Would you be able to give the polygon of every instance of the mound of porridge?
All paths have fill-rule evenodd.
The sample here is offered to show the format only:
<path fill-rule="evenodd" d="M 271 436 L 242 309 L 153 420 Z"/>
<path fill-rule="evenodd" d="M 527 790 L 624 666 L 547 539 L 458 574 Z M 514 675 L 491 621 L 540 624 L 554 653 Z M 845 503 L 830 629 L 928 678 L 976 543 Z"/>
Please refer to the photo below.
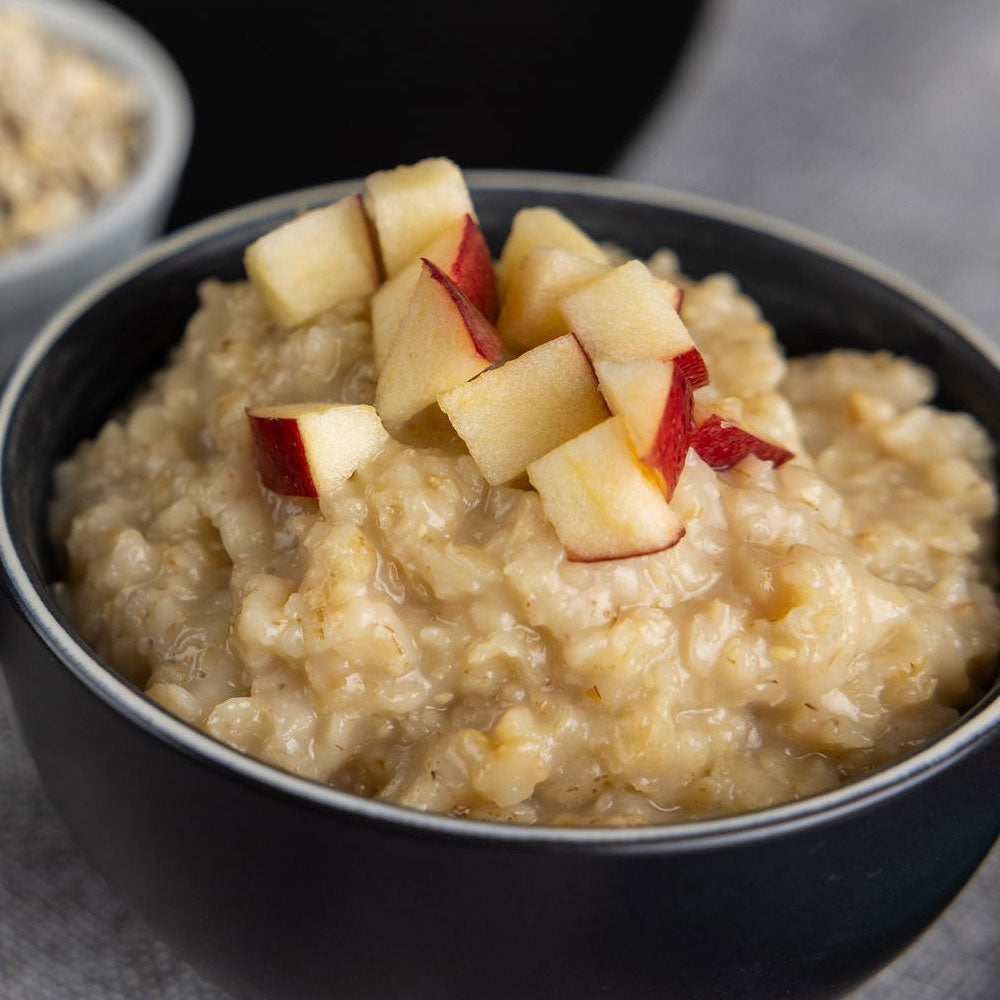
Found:
<path fill-rule="evenodd" d="M 437 217 L 402 241 L 393 225 L 417 226 L 409 201 L 456 183 L 423 165 L 374 175 L 365 200 L 346 199 L 336 226 L 352 212 L 373 219 L 378 238 L 376 269 L 361 265 L 330 302 L 316 296 L 294 254 L 343 253 L 343 241 L 309 242 L 307 213 L 255 245 L 247 256 L 252 283 L 204 282 L 199 307 L 169 363 L 124 411 L 58 468 L 51 525 L 69 558 L 62 599 L 85 639 L 112 665 L 179 717 L 243 752 L 327 785 L 421 809 L 498 821 L 592 825 L 657 823 L 750 810 L 824 790 L 893 759 L 941 731 L 990 680 L 1000 640 L 989 562 L 996 488 L 990 475 L 992 445 L 977 422 L 965 415 L 934 409 L 930 371 L 902 358 L 846 350 L 786 362 L 771 326 L 725 274 L 690 281 L 670 252 L 641 265 L 599 248 L 556 213 L 515 223 L 492 285 L 480 268 L 436 265 L 416 255 L 445 229 Z M 517 396 L 531 378 L 491 388 L 487 377 L 529 369 L 572 324 L 586 354 L 587 401 L 603 394 L 596 411 Z M 600 281 L 612 307 L 624 281 L 643 336 L 665 300 L 680 343 L 671 358 L 631 356 L 616 362 L 587 310 Z M 478 370 L 440 364 L 426 377 L 414 338 L 440 359 L 452 301 L 481 355 Z M 537 289 L 551 286 L 554 249 L 595 266 L 555 308 Z M 655 394 L 621 386 L 663 384 L 657 448 L 642 446 L 639 412 Z M 466 238 L 474 215 L 454 190 L 435 195 L 441 214 L 464 221 Z M 547 393 L 563 401 L 579 390 L 569 352 Z M 266 435 L 253 419 L 293 422 L 301 437 Z M 698 444 L 705 427 L 737 428 L 744 438 Z M 509 402 L 505 416 L 476 429 L 493 396 Z M 405 301 L 385 334 L 386 290 Z M 394 361 L 415 401 L 403 406 L 392 377 Z M 592 451 L 602 470 L 592 484 L 587 464 Z"/>

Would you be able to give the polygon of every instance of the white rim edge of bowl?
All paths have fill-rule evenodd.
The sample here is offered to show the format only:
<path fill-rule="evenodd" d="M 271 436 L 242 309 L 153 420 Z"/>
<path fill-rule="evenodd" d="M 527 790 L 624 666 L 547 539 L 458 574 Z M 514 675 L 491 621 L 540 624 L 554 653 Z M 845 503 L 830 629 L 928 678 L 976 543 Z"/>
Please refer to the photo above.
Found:
<path fill-rule="evenodd" d="M 8 528 L 0 466 L 0 558 L 15 586 L 17 599 L 30 613 L 31 623 L 83 684 L 152 734 L 222 770 L 322 808 L 333 807 L 360 820 L 474 841 L 499 841 L 511 846 L 545 846 L 582 849 L 602 847 L 708 848 L 800 829 L 878 802 L 975 744 L 1000 717 L 1000 698 L 993 701 L 941 737 L 892 764 L 829 791 L 760 810 L 705 820 L 627 828 L 523 826 L 422 812 L 388 802 L 356 796 L 286 772 L 238 752 L 170 714 L 93 656 L 57 619 L 34 591 Z M 610 197 L 692 212 L 750 228 L 801 246 L 868 275 L 910 299 L 954 329 L 1000 370 L 1000 350 L 969 322 L 924 289 L 890 269 L 842 245 L 785 222 L 715 200 L 643 184 L 570 174 L 471 169 L 465 173 L 473 190 L 529 189 Z M 161 240 L 85 288 L 58 311 L 32 341 L 11 374 L 0 398 L 0 443 L 5 442 L 17 398 L 36 366 L 67 325 L 114 287 L 185 246 L 244 223 L 308 205 L 328 201 L 358 189 L 360 181 L 347 181 L 309 188 L 259 201 L 195 224 Z"/>
<path fill-rule="evenodd" d="M 81 254 L 130 216 L 136 208 L 154 201 L 159 191 L 170 191 L 177 182 L 189 152 L 193 129 L 193 113 L 190 95 L 178 68 L 158 40 L 138 23 L 118 9 L 94 0 L 0 0 L 0 7 L 29 11 L 64 37 L 90 51 L 127 74 L 141 88 L 146 104 L 147 135 L 135 170 L 120 187 L 103 198 L 78 224 L 0 256 L 0 286 L 11 285 L 57 266 Z"/>

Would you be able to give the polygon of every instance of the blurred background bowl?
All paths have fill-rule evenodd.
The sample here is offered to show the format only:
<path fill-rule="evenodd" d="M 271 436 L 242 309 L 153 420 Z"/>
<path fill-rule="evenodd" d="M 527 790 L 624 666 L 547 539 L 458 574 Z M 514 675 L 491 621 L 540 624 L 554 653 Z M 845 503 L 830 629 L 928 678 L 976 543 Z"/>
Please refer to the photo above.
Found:
<path fill-rule="evenodd" d="M 132 255 L 163 229 L 189 149 L 192 129 L 191 101 L 179 71 L 159 43 L 128 17 L 106 5 L 88 0 L 2 0 L 0 7 L 27 11 L 58 39 L 70 42 L 136 81 L 144 98 L 144 132 L 138 161 L 124 185 L 100 201 L 80 223 L 30 245 L 0 255 L 0 372 L 5 371 L 29 338 L 55 309 L 82 285 Z"/>

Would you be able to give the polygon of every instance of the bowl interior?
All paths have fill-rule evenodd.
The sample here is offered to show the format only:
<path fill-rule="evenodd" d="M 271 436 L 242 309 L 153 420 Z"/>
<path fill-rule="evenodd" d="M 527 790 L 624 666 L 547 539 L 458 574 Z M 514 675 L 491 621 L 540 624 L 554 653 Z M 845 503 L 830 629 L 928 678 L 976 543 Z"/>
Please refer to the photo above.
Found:
<path fill-rule="evenodd" d="M 1000 442 L 1000 371 L 994 361 L 957 331 L 946 317 L 871 274 L 802 244 L 721 215 L 704 215 L 691 203 L 644 195 L 641 189 L 615 188 L 615 194 L 601 194 L 601 184 L 548 180 L 544 190 L 513 177 L 504 183 L 472 184 L 479 218 L 494 253 L 498 253 L 513 214 L 524 205 L 548 204 L 558 208 L 600 240 L 611 240 L 642 256 L 666 246 L 678 252 L 684 272 L 697 277 L 720 271 L 733 273 L 745 291 L 759 303 L 790 355 L 821 351 L 837 346 L 891 350 L 930 366 L 939 379 L 939 406 L 972 412 Z M 51 612 L 65 624 L 49 589 L 58 576 L 58 559 L 47 533 L 47 499 L 51 493 L 53 465 L 98 428 L 164 362 L 197 305 L 196 285 L 204 278 L 241 279 L 243 250 L 248 243 L 302 206 L 344 194 L 344 186 L 332 186 L 234 213 L 175 237 L 164 251 L 154 251 L 122 280 L 67 311 L 61 334 L 30 351 L 3 445 L 3 500 L 11 533 L 29 577 Z"/>

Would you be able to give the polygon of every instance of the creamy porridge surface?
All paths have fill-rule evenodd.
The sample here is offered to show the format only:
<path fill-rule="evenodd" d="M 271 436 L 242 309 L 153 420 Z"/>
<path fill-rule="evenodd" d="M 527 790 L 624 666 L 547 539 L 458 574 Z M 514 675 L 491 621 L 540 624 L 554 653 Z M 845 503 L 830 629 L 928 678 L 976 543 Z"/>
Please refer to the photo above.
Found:
<path fill-rule="evenodd" d="M 786 362 L 766 321 L 727 275 L 691 282 L 677 276 L 673 256 L 661 252 L 649 266 L 687 288 L 682 314 L 713 375 L 696 398 L 736 397 L 746 425 L 795 451 L 796 459 L 778 468 L 752 457 L 718 474 L 691 451 L 671 505 L 687 523 L 682 542 L 654 556 L 589 563 L 570 562 L 527 483 L 491 488 L 458 439 L 439 426 L 433 448 L 389 441 L 376 458 L 318 502 L 282 498 L 259 485 L 245 407 L 320 399 L 372 402 L 375 382 L 366 301 L 354 301 L 289 331 L 274 323 L 253 286 L 207 281 L 181 346 L 134 403 L 58 469 L 52 522 L 69 555 L 61 596 L 89 644 L 166 708 L 241 751 L 338 788 L 427 810 L 528 823 L 619 824 L 659 822 L 756 808 L 823 790 L 896 757 L 951 723 L 988 678 L 1000 640 L 1000 618 L 988 568 L 996 500 L 989 440 L 972 418 L 932 408 L 932 374 L 906 359 L 844 351 Z"/>

